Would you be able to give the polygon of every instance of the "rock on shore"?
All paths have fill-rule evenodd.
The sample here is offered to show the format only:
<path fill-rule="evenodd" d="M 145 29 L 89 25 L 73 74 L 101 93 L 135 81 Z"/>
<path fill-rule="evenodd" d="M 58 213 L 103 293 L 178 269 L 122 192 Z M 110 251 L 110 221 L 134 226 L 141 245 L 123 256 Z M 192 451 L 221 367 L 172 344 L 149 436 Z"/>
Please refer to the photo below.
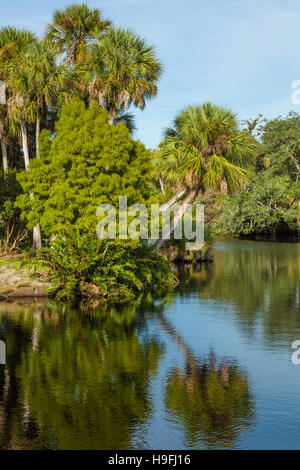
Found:
<path fill-rule="evenodd" d="M 5 300 L 28 297 L 47 297 L 47 292 L 48 284 L 42 281 L 43 277 L 41 273 L 35 272 L 31 272 L 26 268 L 21 266 L 21 260 L 11 259 L 3 259 L 2 257 L 0 264 L 0 300 Z"/>

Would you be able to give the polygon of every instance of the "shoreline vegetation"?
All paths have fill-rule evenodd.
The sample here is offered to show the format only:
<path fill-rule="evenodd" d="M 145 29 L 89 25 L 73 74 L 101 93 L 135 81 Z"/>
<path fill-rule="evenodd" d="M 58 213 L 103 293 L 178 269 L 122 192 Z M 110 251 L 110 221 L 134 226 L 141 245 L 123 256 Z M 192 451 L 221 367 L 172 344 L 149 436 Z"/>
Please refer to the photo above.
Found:
<path fill-rule="evenodd" d="M 148 101 L 155 98 L 164 69 L 154 46 L 132 30 L 114 27 L 111 20 L 103 18 L 101 11 L 83 4 L 56 11 L 42 38 L 38 38 L 30 31 L 10 26 L 0 28 L 0 139 L 1 143 L 0 192 L 0 300 L 33 293 L 37 296 L 52 295 L 65 302 L 99 298 L 111 302 L 127 302 L 143 292 L 173 287 L 179 282 L 170 269 L 170 262 L 199 263 L 213 261 L 212 239 L 221 236 L 271 240 L 289 237 L 299 241 L 300 213 L 300 117 L 296 112 L 267 121 L 260 114 L 257 119 L 241 123 L 231 109 L 208 102 L 186 107 L 176 115 L 171 126 L 165 130 L 162 141 L 157 149 L 148 149 L 134 138 L 135 119 L 129 110 L 134 107 L 144 110 Z M 156 245 L 150 248 L 141 240 L 100 240 L 96 237 L 97 209 L 101 204 L 118 205 L 119 197 L 126 195 L 129 204 L 159 205 L 165 209 L 177 202 L 181 207 L 174 211 L 168 235 L 161 233 Z M 188 206 L 201 202 L 205 207 L 205 244 L 201 252 L 186 252 L 184 240 L 176 241 L 173 232 L 183 221 Z"/>

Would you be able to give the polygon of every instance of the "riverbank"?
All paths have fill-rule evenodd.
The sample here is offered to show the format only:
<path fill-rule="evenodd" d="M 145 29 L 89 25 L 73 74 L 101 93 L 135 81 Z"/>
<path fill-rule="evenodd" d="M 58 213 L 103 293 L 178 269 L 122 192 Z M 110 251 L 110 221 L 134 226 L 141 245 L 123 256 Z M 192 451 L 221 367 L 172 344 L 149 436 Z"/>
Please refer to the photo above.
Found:
<path fill-rule="evenodd" d="M 0 258 L 0 301 L 7 300 L 11 300 L 23 298 L 48 297 L 53 278 L 50 283 L 51 276 L 49 276 L 49 282 L 46 282 L 45 272 L 48 270 L 46 268 L 36 264 L 30 264 L 24 265 L 22 253 L 18 256 L 4 257 Z M 180 264 L 184 263 L 189 264 L 199 264 L 213 261 L 213 252 L 210 242 L 205 244 L 204 248 L 196 252 L 186 252 L 181 246 L 166 246 L 161 252 L 167 259 L 169 263 L 169 271 L 171 277 L 172 275 L 171 263 Z M 89 281 L 85 288 L 95 294 L 97 294 L 105 300 L 109 299 L 110 295 L 103 296 L 97 286 Z M 73 272 L 78 272 L 79 266 L 72 266 L 70 262 L 69 279 L 73 277 Z M 65 280 L 61 279 L 62 287 Z M 166 268 L 168 272 L 168 264 L 166 261 Z M 151 290 L 150 284 L 146 290 Z M 92 296 L 97 298 L 97 295 Z"/>

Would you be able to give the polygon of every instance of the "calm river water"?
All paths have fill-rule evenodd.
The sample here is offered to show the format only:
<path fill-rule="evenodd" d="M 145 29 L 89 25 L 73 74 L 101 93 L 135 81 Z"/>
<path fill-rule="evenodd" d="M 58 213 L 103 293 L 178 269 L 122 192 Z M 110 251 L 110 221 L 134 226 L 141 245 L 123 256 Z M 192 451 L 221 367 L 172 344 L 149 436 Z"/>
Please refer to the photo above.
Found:
<path fill-rule="evenodd" d="M 215 242 L 215 260 L 213 264 L 180 272 L 181 284 L 177 289 L 157 298 L 148 296 L 129 306 L 120 308 L 102 307 L 73 309 L 49 302 L 0 303 L 0 339 L 6 342 L 6 365 L 0 365 L 0 449 L 218 449 L 222 448 L 261 449 L 300 449 L 300 366 L 292 363 L 292 342 L 300 339 L 300 244 L 293 244 L 240 241 Z"/>

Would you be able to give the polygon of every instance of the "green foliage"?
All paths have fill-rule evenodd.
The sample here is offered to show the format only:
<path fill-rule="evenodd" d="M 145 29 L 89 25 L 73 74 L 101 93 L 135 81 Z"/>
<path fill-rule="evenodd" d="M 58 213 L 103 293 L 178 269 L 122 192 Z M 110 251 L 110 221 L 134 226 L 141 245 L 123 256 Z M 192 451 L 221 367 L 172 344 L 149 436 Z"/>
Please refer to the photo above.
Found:
<path fill-rule="evenodd" d="M 0 29 L 0 54 L 1 74 L 1 78 L 6 79 L 5 73 L 6 69 L 5 66 L 13 59 L 17 56 L 24 53 L 24 51 L 28 45 L 32 44 L 36 39 L 35 35 L 30 31 L 23 29 L 18 29 L 12 26 L 6 26 L 1 28 Z"/>
<path fill-rule="evenodd" d="M 87 50 L 92 40 L 104 33 L 109 27 L 110 21 L 102 19 L 100 9 L 91 9 L 85 4 L 78 5 L 74 4 L 62 10 L 56 10 L 54 14 L 52 24 L 48 25 L 46 33 L 48 39 L 50 39 L 60 54 L 66 54 L 66 62 L 76 64 L 82 61 L 86 58 Z"/>
<path fill-rule="evenodd" d="M 227 197 L 222 205 L 223 213 L 219 226 L 219 230 L 226 233 L 237 235 L 264 234 L 269 235 L 279 230 L 297 230 L 298 201 L 300 197 L 300 189 L 298 183 L 292 183 L 289 177 L 285 175 L 278 176 L 274 176 L 271 171 L 266 171 L 261 174 L 256 175 L 246 187 L 235 195 Z"/>
<path fill-rule="evenodd" d="M 217 188 L 224 179 L 230 187 L 238 186 L 248 178 L 249 172 L 244 168 L 251 165 L 257 149 L 257 141 L 246 131 L 239 131 L 236 117 L 231 110 L 208 103 L 198 106 L 189 106 L 178 114 L 174 121 L 173 128 L 167 130 L 165 139 L 161 146 L 160 154 L 161 162 L 161 173 L 172 183 L 180 181 L 189 187 Z"/>
<path fill-rule="evenodd" d="M 48 277 L 52 285 L 51 289 L 58 299 L 71 301 L 77 298 L 88 298 L 99 297 L 114 301 L 125 301 L 133 298 L 134 294 L 148 289 L 160 287 L 164 284 L 172 283 L 173 277 L 169 272 L 167 260 L 145 244 L 141 245 L 139 241 L 100 240 L 90 235 L 82 235 L 77 230 L 68 234 L 60 235 L 47 247 L 39 251 L 37 259 L 33 262 L 39 263 L 49 270 Z"/>
<path fill-rule="evenodd" d="M 11 95 L 8 101 L 8 110 L 10 119 L 16 124 L 23 118 L 27 123 L 34 123 L 38 118 L 40 127 L 42 118 L 44 123 L 47 121 L 47 111 L 49 107 L 54 111 L 58 101 L 58 98 L 64 96 L 63 89 L 67 81 L 67 72 L 64 66 L 57 67 L 55 48 L 49 41 L 43 40 L 35 41 L 26 47 L 23 54 L 15 57 L 11 60 L 7 66 L 7 72 L 8 76 L 6 80 Z"/>
<path fill-rule="evenodd" d="M 299 131 L 300 125 L 300 116 L 295 113 L 291 113 L 284 119 L 280 117 L 270 121 L 266 121 L 260 128 L 261 147 L 253 167 L 255 173 L 248 185 L 236 194 L 225 199 L 222 205 L 223 214 L 220 220 L 218 230 L 224 233 L 242 236 L 261 234 L 268 236 L 274 236 L 278 233 L 284 234 L 299 231 L 299 211 L 300 189 L 299 181 L 300 173 L 300 135 Z"/>
<path fill-rule="evenodd" d="M 162 65 L 157 59 L 155 50 L 153 46 L 149 46 L 143 38 L 136 35 L 133 31 L 120 28 L 110 28 L 107 34 L 100 38 L 92 47 L 89 62 L 91 77 L 89 90 L 91 100 L 96 99 L 101 106 L 109 111 L 111 123 L 113 123 L 121 111 L 125 110 L 127 111 L 131 103 L 144 110 L 146 100 L 155 97 L 157 93 L 157 86 L 162 73 Z"/>
<path fill-rule="evenodd" d="M 256 161 L 256 171 L 262 170 L 271 166 L 275 174 L 283 174 L 287 175 L 294 181 L 300 179 L 300 117 L 297 113 L 291 112 L 285 118 L 279 117 L 270 121 L 265 121 L 264 125 L 260 127 L 261 139 L 262 145 L 261 152 Z"/>
<path fill-rule="evenodd" d="M 41 136 L 40 153 L 41 158 L 30 162 L 30 172 L 24 172 L 18 177 L 25 193 L 18 198 L 18 204 L 30 229 L 39 222 L 45 235 L 56 233 L 68 227 L 74 227 L 87 232 L 94 229 L 99 221 L 96 216 L 96 208 L 103 203 L 109 203 L 118 206 L 119 196 L 127 195 L 129 205 L 135 203 L 144 203 L 150 199 L 151 179 L 151 153 L 139 142 L 133 141 L 127 128 L 122 123 L 111 127 L 107 122 L 107 112 L 94 105 L 87 110 L 82 102 L 76 101 L 63 106 L 57 123 L 55 136 L 51 138 L 49 132 L 43 131 Z M 30 198 L 30 193 L 34 194 L 34 199 Z"/>
<path fill-rule="evenodd" d="M 6 174 L 4 174 L 3 170 L 0 170 L 0 254 L 10 254 L 23 246 L 23 244 L 27 237 L 27 231 L 20 219 L 20 210 L 15 207 L 15 203 L 16 197 L 20 194 L 22 190 L 16 179 L 16 171 L 11 170 Z"/>

